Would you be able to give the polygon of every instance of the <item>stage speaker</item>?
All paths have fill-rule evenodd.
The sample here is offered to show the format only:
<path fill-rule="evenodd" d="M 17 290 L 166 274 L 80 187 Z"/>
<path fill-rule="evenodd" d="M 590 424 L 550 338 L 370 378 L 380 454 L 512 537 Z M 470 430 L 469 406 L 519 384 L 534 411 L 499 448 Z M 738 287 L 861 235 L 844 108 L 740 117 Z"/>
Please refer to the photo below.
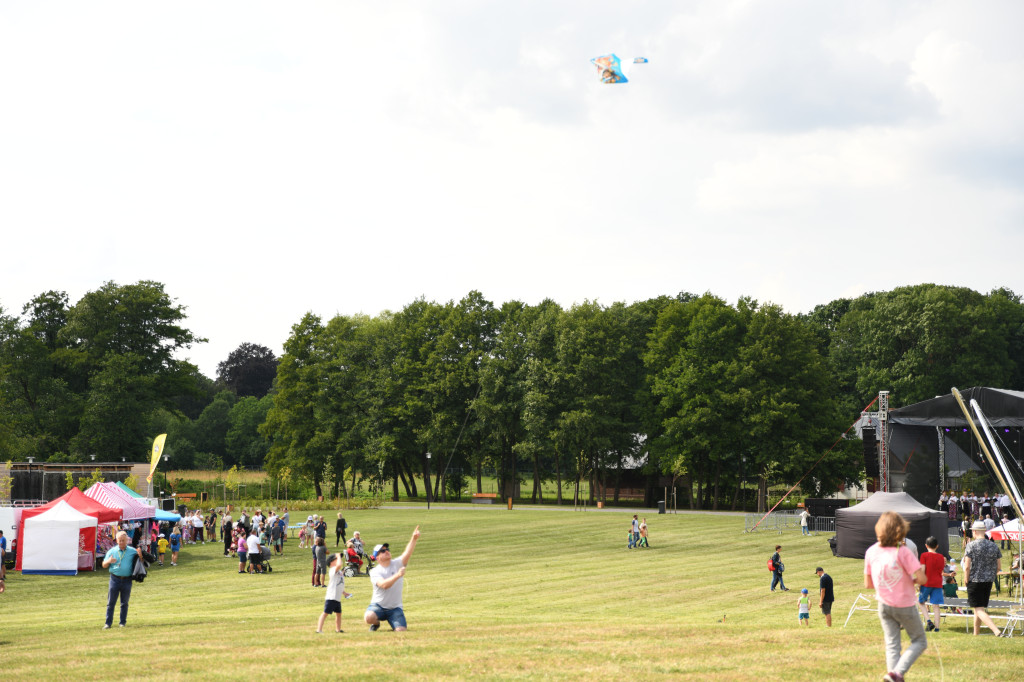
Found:
<path fill-rule="evenodd" d="M 864 455 L 865 473 L 867 478 L 875 478 L 879 476 L 879 466 L 877 448 L 876 431 L 872 427 L 871 429 L 865 428 L 862 432 Z"/>
<path fill-rule="evenodd" d="M 161 509 L 165 511 L 174 512 L 174 503 L 176 501 L 172 498 L 165 498 L 161 500 Z"/>
<path fill-rule="evenodd" d="M 834 518 L 837 509 L 846 508 L 849 506 L 849 499 L 805 498 L 804 503 L 807 510 L 811 515 L 817 517 Z"/>

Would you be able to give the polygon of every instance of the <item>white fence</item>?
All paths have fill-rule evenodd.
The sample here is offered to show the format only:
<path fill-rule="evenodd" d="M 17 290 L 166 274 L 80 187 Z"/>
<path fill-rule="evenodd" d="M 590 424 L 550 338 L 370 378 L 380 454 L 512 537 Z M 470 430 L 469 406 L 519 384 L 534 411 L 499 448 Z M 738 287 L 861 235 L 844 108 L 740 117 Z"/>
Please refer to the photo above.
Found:
<path fill-rule="evenodd" d="M 800 512 L 787 510 L 769 513 L 762 522 L 763 514 L 745 514 L 745 532 L 760 531 L 775 531 L 779 533 L 790 531 L 801 532 Z M 808 529 L 811 534 L 831 533 L 835 531 L 835 517 L 821 517 L 811 516 L 808 520 Z"/>

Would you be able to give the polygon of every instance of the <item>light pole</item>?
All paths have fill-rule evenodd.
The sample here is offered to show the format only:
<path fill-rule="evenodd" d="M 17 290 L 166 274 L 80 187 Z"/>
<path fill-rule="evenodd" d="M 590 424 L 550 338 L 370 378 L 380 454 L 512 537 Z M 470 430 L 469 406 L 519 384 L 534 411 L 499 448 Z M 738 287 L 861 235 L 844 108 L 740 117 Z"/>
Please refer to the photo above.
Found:
<path fill-rule="evenodd" d="M 34 461 L 34 457 L 29 456 L 27 457 L 29 476 L 29 483 L 31 480 L 32 465 Z M 44 480 L 42 485 L 45 485 L 45 480 Z M 42 498 L 42 491 L 41 493 L 41 500 Z"/>
<path fill-rule="evenodd" d="M 430 471 L 430 467 L 431 453 L 427 451 L 426 456 L 426 479 L 425 483 L 426 487 L 426 494 L 427 506 L 428 512 L 430 508 L 431 496 Z"/>
<path fill-rule="evenodd" d="M 164 473 L 165 483 L 165 487 L 169 489 L 170 488 L 168 479 L 166 466 L 169 461 L 169 455 L 163 453 L 162 458 L 165 465 Z"/>

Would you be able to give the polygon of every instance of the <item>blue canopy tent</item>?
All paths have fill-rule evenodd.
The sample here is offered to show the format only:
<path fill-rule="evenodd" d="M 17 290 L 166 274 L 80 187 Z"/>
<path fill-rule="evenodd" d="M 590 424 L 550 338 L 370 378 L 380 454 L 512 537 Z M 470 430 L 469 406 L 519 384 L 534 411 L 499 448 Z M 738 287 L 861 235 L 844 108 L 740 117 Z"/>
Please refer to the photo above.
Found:
<path fill-rule="evenodd" d="M 177 523 L 181 520 L 181 516 L 176 513 L 163 510 L 157 507 L 154 518 L 159 522 Z M 117 482 L 117 486 L 132 496 L 139 499 L 144 499 L 143 497 L 130 488 L 126 486 L 121 482 Z"/>

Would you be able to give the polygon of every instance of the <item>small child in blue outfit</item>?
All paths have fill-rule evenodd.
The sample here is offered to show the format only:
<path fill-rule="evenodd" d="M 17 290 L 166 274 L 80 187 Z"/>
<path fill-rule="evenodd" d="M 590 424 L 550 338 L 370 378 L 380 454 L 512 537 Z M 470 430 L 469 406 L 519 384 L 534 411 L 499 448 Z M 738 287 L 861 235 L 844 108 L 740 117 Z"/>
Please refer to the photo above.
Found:
<path fill-rule="evenodd" d="M 798 622 L 802 625 L 809 625 L 809 592 L 807 588 L 803 588 L 801 591 L 801 595 L 798 601 Z"/>

